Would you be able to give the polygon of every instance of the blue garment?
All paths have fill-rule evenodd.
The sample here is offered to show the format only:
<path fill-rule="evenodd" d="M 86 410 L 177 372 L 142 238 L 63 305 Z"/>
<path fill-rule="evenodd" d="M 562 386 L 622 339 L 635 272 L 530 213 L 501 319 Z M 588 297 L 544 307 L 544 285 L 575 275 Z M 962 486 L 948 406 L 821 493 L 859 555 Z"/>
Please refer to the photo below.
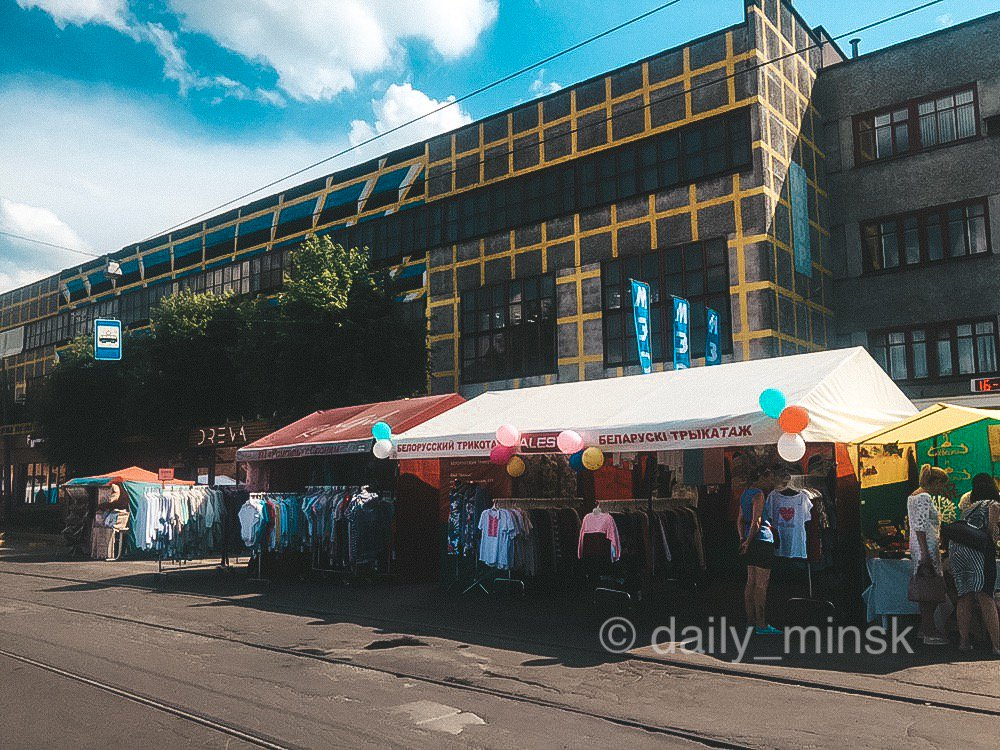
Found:
<path fill-rule="evenodd" d="M 748 536 L 754 517 L 753 504 L 754 506 L 754 498 L 759 494 L 763 499 L 763 493 L 760 489 L 754 488 L 749 488 L 743 492 L 740 501 L 741 510 L 744 519 L 745 527 L 744 536 Z M 762 511 L 762 516 L 760 529 L 756 538 L 761 541 L 772 543 L 774 542 L 774 536 L 771 527 L 770 521 L 767 515 L 766 502 Z"/>

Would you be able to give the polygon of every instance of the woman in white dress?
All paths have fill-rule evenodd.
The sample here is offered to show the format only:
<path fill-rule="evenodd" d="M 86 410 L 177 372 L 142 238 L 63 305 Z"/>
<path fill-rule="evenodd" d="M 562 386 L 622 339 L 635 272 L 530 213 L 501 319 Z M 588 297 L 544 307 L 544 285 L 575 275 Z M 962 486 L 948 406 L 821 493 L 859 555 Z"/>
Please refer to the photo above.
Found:
<path fill-rule="evenodd" d="M 930 564 L 938 577 L 943 575 L 939 540 L 940 520 L 937 508 L 933 501 L 934 496 L 943 494 L 949 481 L 947 473 L 941 468 L 925 465 L 921 468 L 919 485 L 907 500 L 910 552 L 912 567 L 911 575 L 915 575 L 920 567 L 926 563 Z M 938 629 L 934 621 L 935 602 L 919 602 L 920 616 L 920 632 L 925 645 L 946 645 L 950 642 Z"/>

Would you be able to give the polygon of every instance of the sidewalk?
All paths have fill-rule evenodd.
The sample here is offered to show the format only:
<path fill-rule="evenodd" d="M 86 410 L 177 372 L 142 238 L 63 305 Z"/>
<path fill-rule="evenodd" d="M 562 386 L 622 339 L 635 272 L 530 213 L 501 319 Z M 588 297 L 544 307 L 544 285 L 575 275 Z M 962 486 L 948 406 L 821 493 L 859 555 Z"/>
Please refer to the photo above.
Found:
<path fill-rule="evenodd" d="M 157 592 L 180 607 L 181 597 L 200 599 L 205 607 L 215 602 L 277 616 L 277 623 L 307 617 L 314 625 L 335 627 L 338 639 L 356 629 L 339 627 L 351 625 L 381 633 L 385 644 L 353 644 L 374 651 L 413 639 L 439 639 L 486 651 L 498 664 L 507 661 L 506 652 L 530 655 L 529 662 L 576 669 L 626 661 L 726 675 L 859 692 L 903 696 L 910 699 L 991 709 L 1000 709 L 1000 661 L 987 658 L 982 650 L 966 656 L 953 647 L 931 648 L 914 644 L 915 653 L 878 656 L 825 654 L 783 656 L 783 637 L 751 638 L 744 653 L 731 640 L 723 650 L 716 641 L 710 654 L 684 652 L 660 653 L 650 645 L 653 629 L 675 622 L 678 633 L 687 626 L 720 628 L 723 615 L 740 633 L 744 630 L 732 603 L 739 603 L 739 588 L 732 583 L 717 583 L 707 594 L 678 591 L 672 597 L 631 613 L 596 607 L 585 591 L 530 591 L 524 596 L 474 593 L 465 595 L 433 585 L 344 585 L 326 580 L 292 581 L 251 581 L 246 569 L 221 570 L 214 559 L 200 566 L 164 566 L 164 575 L 156 576 L 156 562 L 102 562 L 63 559 L 49 550 L 18 542 L 0 551 L 0 572 L 38 578 L 56 592 L 106 592 L 117 587 Z M 637 626 L 635 646 L 622 656 L 603 651 L 597 635 L 609 615 L 627 615 Z"/>

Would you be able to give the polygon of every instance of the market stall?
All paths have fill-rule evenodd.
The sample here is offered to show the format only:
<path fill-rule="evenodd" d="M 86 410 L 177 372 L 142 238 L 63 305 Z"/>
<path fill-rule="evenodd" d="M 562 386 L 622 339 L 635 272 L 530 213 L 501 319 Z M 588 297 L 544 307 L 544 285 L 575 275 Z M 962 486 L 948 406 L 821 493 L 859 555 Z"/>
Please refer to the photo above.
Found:
<path fill-rule="evenodd" d="M 153 542 L 146 542 L 135 520 L 147 516 L 145 498 L 148 492 L 166 491 L 166 487 L 190 487 L 194 482 L 173 479 L 165 483 L 160 482 L 156 473 L 134 466 L 105 474 L 71 479 L 60 487 L 66 506 L 66 522 L 63 534 L 72 550 L 85 553 L 95 559 L 117 559 L 127 552 L 153 548 Z"/>
<path fill-rule="evenodd" d="M 466 555 L 478 534 L 467 528 L 489 505 L 483 494 L 491 494 L 513 505 L 537 502 L 535 474 L 551 475 L 568 462 L 579 476 L 572 501 L 564 497 L 545 508 L 555 512 L 557 528 L 570 505 L 580 506 L 575 534 L 583 541 L 588 510 L 596 503 L 610 509 L 622 501 L 620 518 L 637 550 L 632 564 L 647 574 L 658 571 L 657 561 L 678 547 L 706 548 L 710 535 L 733 529 L 735 502 L 742 488 L 734 478 L 734 467 L 754 456 L 785 463 L 796 482 L 823 496 L 824 520 L 813 519 L 817 527 L 838 517 L 840 529 L 818 528 L 816 534 L 857 540 L 857 485 L 845 445 L 867 433 L 912 416 L 917 410 L 865 350 L 858 348 L 644 375 L 485 393 L 404 433 L 396 441 L 394 454 L 405 471 L 410 461 L 463 461 L 468 465 L 506 464 L 511 484 L 485 491 L 481 483 L 443 508 L 449 520 L 449 554 Z M 556 467 L 539 465 L 539 456 L 564 457 Z M 560 526 L 560 552 L 572 524 L 565 522 Z M 559 568 L 559 552 L 549 556 L 550 565 Z M 650 529 L 663 532 L 660 546 Z M 673 520 L 660 515 L 669 509 L 675 513 Z M 511 536 L 519 536 L 516 517 Z M 623 541 L 619 551 L 622 558 L 628 545 Z"/>
<path fill-rule="evenodd" d="M 908 556 L 907 497 L 916 486 L 918 468 L 925 463 L 943 468 L 951 479 L 946 496 L 934 498 L 942 523 L 949 523 L 958 519 L 958 501 L 970 489 L 972 477 L 979 473 L 1000 476 L 1000 412 L 938 403 L 907 419 L 860 438 L 852 448 L 860 480 L 862 532 L 868 552 L 867 564 L 871 585 L 865 596 L 869 620 L 895 614 L 911 614 L 917 611 L 916 605 L 907 599 L 907 587 L 911 570 Z"/>
<path fill-rule="evenodd" d="M 246 465 L 245 500 L 241 517 L 244 544 L 252 551 L 259 570 L 265 574 L 301 574 L 309 570 L 350 573 L 399 571 L 404 578 L 426 577 L 434 568 L 434 508 L 438 494 L 421 480 L 399 470 L 394 462 L 379 461 L 373 453 L 378 436 L 398 436 L 464 402 L 462 396 L 451 394 L 345 407 L 315 412 L 238 450 L 237 461 Z"/>

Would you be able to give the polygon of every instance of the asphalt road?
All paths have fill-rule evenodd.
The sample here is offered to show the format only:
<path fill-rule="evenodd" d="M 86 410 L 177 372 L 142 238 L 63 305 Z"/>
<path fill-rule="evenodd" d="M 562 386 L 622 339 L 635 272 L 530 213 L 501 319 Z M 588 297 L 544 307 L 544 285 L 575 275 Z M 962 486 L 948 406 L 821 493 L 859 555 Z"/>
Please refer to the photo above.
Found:
<path fill-rule="evenodd" d="M 816 686 L 825 675 L 811 672 L 813 687 L 698 669 L 698 663 L 658 663 L 642 658 L 608 658 L 515 640 L 489 646 L 483 638 L 413 626 L 391 619 L 392 590 L 353 591 L 343 597 L 378 608 L 378 597 L 387 597 L 386 616 L 344 617 L 326 609 L 327 594 L 318 590 L 312 608 L 274 594 L 264 597 L 243 579 L 230 579 L 223 592 L 165 589 L 148 575 L 123 577 L 122 573 L 155 570 L 149 563 L 110 564 L 54 562 L 0 555 L 0 698 L 3 747 L 229 747 L 320 748 L 343 747 L 913 747 L 997 748 L 1000 734 L 1000 700 L 976 681 L 1000 683 L 1000 662 L 967 667 L 976 678 L 948 684 L 940 664 L 916 672 L 858 676 L 855 695 L 844 674 L 830 675 L 831 691 Z M 905 701 L 923 695 L 952 705 L 945 708 Z"/>

